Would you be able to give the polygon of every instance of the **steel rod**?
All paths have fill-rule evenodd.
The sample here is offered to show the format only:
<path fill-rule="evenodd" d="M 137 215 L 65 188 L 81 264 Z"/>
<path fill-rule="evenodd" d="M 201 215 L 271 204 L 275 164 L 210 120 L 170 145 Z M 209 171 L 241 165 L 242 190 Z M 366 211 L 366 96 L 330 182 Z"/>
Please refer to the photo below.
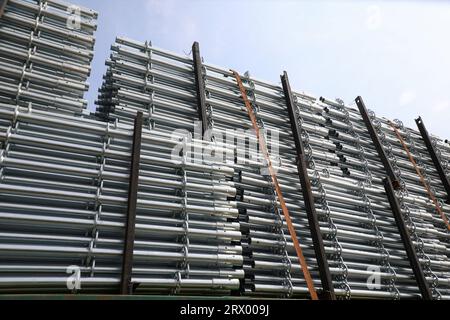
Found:
<path fill-rule="evenodd" d="M 435 168 L 439 176 L 441 182 L 447 194 L 447 201 L 450 201 L 450 184 L 446 174 L 438 157 L 434 146 L 423 121 L 421 117 L 414 119 L 418 127 L 419 131 L 426 146 L 429 154 L 433 162 Z"/>
<path fill-rule="evenodd" d="M 314 245 L 314 248 L 319 268 L 319 272 L 323 289 L 323 298 L 327 300 L 335 300 L 334 288 L 332 283 L 331 274 L 329 273 L 329 269 L 327 257 L 325 253 L 322 236 L 320 230 L 317 215 L 315 211 L 314 199 L 311 190 L 311 183 L 308 175 L 303 146 L 302 138 L 300 134 L 301 127 L 298 121 L 297 115 L 295 111 L 291 89 L 287 73 L 285 71 L 281 78 L 282 84 L 285 96 L 287 109 L 289 113 L 291 129 L 292 130 L 296 148 L 297 156 L 297 166 L 298 174 L 302 189 L 303 197 L 305 204 L 310 230 Z"/>
<path fill-rule="evenodd" d="M 136 117 L 135 121 L 134 130 L 132 151 L 129 184 L 127 211 L 127 218 L 125 230 L 125 242 L 122 267 L 121 290 L 121 295 L 131 294 L 133 289 L 131 281 L 132 277 L 133 253 L 134 249 L 135 233 L 136 213 L 137 201 L 140 160 L 143 114 L 139 112 Z"/>
<path fill-rule="evenodd" d="M 414 272 L 415 277 L 421 292 L 422 298 L 425 300 L 432 300 L 433 298 L 432 294 L 429 287 L 427 280 L 426 280 L 420 263 L 410 237 L 409 232 L 404 221 L 400 206 L 396 197 L 392 182 L 388 176 L 384 181 L 385 189 L 387 193 L 389 202 L 391 206 L 396 222 L 398 228 L 404 245 L 407 252 L 410 264 Z"/>

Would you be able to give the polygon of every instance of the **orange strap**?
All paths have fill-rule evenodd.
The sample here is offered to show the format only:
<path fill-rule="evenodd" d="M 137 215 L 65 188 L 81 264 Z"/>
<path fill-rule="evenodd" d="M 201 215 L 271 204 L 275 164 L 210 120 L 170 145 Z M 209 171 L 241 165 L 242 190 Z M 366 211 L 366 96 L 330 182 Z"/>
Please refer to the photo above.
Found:
<path fill-rule="evenodd" d="M 231 70 L 236 79 L 249 116 L 258 139 L 261 150 L 265 158 L 271 176 L 272 182 L 275 188 L 287 225 L 302 271 L 307 284 L 308 289 L 311 296 L 312 300 L 318 300 L 318 296 L 314 286 L 312 277 L 308 269 L 307 263 L 297 237 L 296 232 L 293 226 L 291 218 L 281 191 L 275 171 L 272 166 L 272 163 L 269 154 L 264 136 L 260 132 L 256 117 L 254 113 L 241 79 L 239 74 L 235 71 Z"/>
<path fill-rule="evenodd" d="M 430 199 L 433 203 L 434 204 L 437 211 L 440 215 L 448 230 L 450 230 L 450 225 L 449 221 L 439 205 L 438 201 L 432 192 L 430 187 L 426 181 L 419 168 L 415 160 L 409 150 L 406 144 L 399 131 L 392 122 L 389 121 L 390 126 L 392 127 L 397 137 L 398 138 L 407 154 L 410 161 L 413 165 L 415 169 L 415 170 L 419 177 L 422 184 L 427 192 L 428 195 Z"/>

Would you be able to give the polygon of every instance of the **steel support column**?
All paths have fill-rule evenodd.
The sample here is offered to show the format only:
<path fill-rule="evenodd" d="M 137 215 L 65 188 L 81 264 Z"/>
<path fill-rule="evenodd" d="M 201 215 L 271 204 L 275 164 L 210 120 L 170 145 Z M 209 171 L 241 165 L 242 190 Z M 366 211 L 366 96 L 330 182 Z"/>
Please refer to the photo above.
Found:
<path fill-rule="evenodd" d="M 128 197 L 127 219 L 126 223 L 125 232 L 124 250 L 122 268 L 121 287 L 120 291 L 122 295 L 126 295 L 131 294 L 133 290 L 131 281 L 132 275 L 133 258 L 135 234 L 135 224 L 136 216 L 137 198 L 139 177 L 140 157 L 142 133 L 143 116 L 143 112 L 138 112 L 135 120 L 131 162 Z"/>
<path fill-rule="evenodd" d="M 400 186 L 399 182 L 396 176 L 393 168 L 389 160 L 381 143 L 374 127 L 368 114 L 368 112 L 363 100 L 362 97 L 358 96 L 355 101 L 357 105 L 364 122 L 374 145 L 382 162 L 387 174 L 391 180 L 394 188 L 397 190 Z"/>
<path fill-rule="evenodd" d="M 8 0 L 0 0 L 0 18 L 2 17 L 5 9 L 8 2 Z"/>
<path fill-rule="evenodd" d="M 290 123 L 296 147 L 298 174 L 302 189 L 303 196 L 315 253 L 318 265 L 323 291 L 322 299 L 335 300 L 336 298 L 331 275 L 325 250 L 319 224 L 318 218 L 315 209 L 314 198 L 312 194 L 311 183 L 308 175 L 303 143 L 301 137 L 301 125 L 298 119 L 298 114 L 296 110 L 290 85 L 287 73 L 285 72 L 281 77 L 287 108 L 289 113 Z"/>
<path fill-rule="evenodd" d="M 445 172 L 437 155 L 435 147 L 433 145 L 427 130 L 421 117 L 417 118 L 419 119 L 415 119 L 418 128 L 427 148 L 429 154 L 437 171 L 443 186 L 445 188 L 447 195 L 447 202 L 450 202 L 450 184 Z"/>
<path fill-rule="evenodd" d="M 388 177 L 384 179 L 384 185 L 388 198 L 399 232 L 408 257 L 409 262 L 411 266 L 417 282 L 419 289 L 424 300 L 432 300 L 432 294 L 418 258 L 403 217 L 399 203 L 395 194 L 391 179 Z"/>
<path fill-rule="evenodd" d="M 198 42 L 194 42 L 192 49 L 193 59 L 194 64 L 195 82 L 197 98 L 197 109 L 199 116 L 200 121 L 201 119 L 202 125 L 202 135 L 204 135 L 209 126 L 208 121 L 208 117 L 206 107 L 206 96 L 204 80 L 203 73 L 203 66 L 201 58 L 199 44 Z"/>

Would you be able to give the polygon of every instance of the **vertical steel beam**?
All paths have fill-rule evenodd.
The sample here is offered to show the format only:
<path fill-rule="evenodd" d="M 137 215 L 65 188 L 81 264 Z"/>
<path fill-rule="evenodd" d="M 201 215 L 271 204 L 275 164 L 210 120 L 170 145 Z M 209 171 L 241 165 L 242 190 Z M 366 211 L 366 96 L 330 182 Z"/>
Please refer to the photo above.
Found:
<path fill-rule="evenodd" d="M 0 18 L 2 17 L 5 10 L 6 6 L 8 2 L 8 0 L 0 0 Z"/>
<path fill-rule="evenodd" d="M 426 147 L 436 169 L 441 180 L 442 184 L 445 189 L 447 193 L 447 202 L 450 202 L 450 184 L 445 172 L 437 155 L 435 147 L 433 145 L 427 130 L 421 117 L 417 118 L 419 119 L 415 119 L 417 125 L 423 140 L 424 140 Z"/>
<path fill-rule="evenodd" d="M 202 134 L 204 135 L 208 127 L 208 117 L 206 107 L 206 96 L 204 79 L 202 69 L 203 71 L 203 66 L 201 58 L 199 44 L 198 42 L 194 42 L 192 49 L 193 57 L 194 68 L 195 78 L 195 82 L 197 98 L 197 109 L 199 116 L 200 121 L 201 119 L 202 125 Z"/>
<path fill-rule="evenodd" d="M 400 187 L 400 184 L 396 176 L 393 168 L 380 141 L 375 129 L 371 121 L 366 107 L 362 98 L 362 97 L 358 96 L 355 101 L 357 105 L 364 122 L 374 145 L 382 162 L 387 174 L 391 180 L 394 187 L 397 191 Z"/>
<path fill-rule="evenodd" d="M 315 209 L 314 198 L 312 194 L 311 183 L 308 174 L 306 161 L 303 144 L 301 136 L 301 125 L 298 118 L 288 77 L 287 72 L 285 72 L 281 77 L 286 103 L 289 115 L 291 128 L 296 147 L 297 159 L 297 167 L 307 214 L 309 226 L 312 238 L 315 253 L 317 261 L 323 290 L 322 299 L 335 300 L 336 298 L 331 275 L 320 229 L 318 218 Z"/>
<path fill-rule="evenodd" d="M 129 184 L 128 199 L 127 218 L 125 230 L 124 249 L 122 268 L 121 286 L 120 293 L 123 295 L 131 294 L 133 289 L 131 281 L 132 275 L 133 258 L 135 234 L 135 225 L 139 177 L 140 157 L 142 135 L 143 113 L 138 111 L 134 125 L 134 132 L 132 150 L 130 174 Z"/>
<path fill-rule="evenodd" d="M 423 299 L 426 300 L 432 300 L 432 294 L 418 258 L 403 217 L 400 206 L 395 193 L 390 177 L 386 177 L 383 182 L 394 217 L 404 246 L 405 247 L 409 262 L 411 266 L 420 291 Z"/>

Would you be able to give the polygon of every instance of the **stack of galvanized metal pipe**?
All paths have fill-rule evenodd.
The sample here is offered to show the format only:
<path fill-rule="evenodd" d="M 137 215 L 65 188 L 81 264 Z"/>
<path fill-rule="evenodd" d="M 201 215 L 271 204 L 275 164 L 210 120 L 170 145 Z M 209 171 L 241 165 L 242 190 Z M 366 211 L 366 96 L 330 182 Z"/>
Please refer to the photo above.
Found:
<path fill-rule="evenodd" d="M 146 125 L 155 130 L 171 133 L 177 129 L 184 129 L 189 132 L 194 132 L 194 122 L 199 120 L 196 108 L 196 99 L 192 61 L 187 58 L 154 48 L 148 43 L 141 43 L 125 38 L 117 38 L 116 43 L 112 45 L 112 52 L 110 58 L 106 62 L 108 69 L 102 87 L 99 91 L 98 107 L 96 113 L 97 117 L 111 121 L 119 121 L 123 123 L 133 123 L 137 111 L 143 112 Z"/>
<path fill-rule="evenodd" d="M 298 296 L 307 293 L 306 283 L 295 255 L 294 247 L 283 217 L 273 184 L 270 179 L 261 155 L 246 145 L 256 145 L 256 136 L 239 92 L 237 84 L 230 71 L 205 64 L 205 73 L 207 97 L 206 101 L 210 108 L 210 120 L 213 138 L 217 141 L 233 139 L 243 142 L 236 145 L 236 181 L 239 192 L 238 205 L 241 212 L 240 221 L 243 233 L 243 245 L 245 249 L 245 267 L 246 276 L 243 290 L 244 294 L 260 296 Z M 285 121 L 282 114 L 287 112 L 280 103 L 280 96 L 276 86 L 255 81 L 247 76 L 244 84 L 253 103 L 260 126 L 265 132 L 268 147 L 277 170 L 277 176 L 298 236 L 302 245 L 309 266 L 318 287 L 320 285 L 311 238 L 305 213 L 302 195 L 298 183 L 295 166 L 290 165 L 295 161 L 294 143 L 289 128 L 283 128 Z"/>
<path fill-rule="evenodd" d="M 191 60 L 124 38 L 118 38 L 116 44 L 112 45 L 113 53 L 107 63 L 109 67 L 99 95 L 97 117 L 121 123 L 132 123 L 138 111 L 143 112 L 145 127 L 161 142 L 153 145 L 149 154 L 155 162 L 155 166 L 149 166 L 147 175 L 152 178 L 155 188 L 152 193 L 155 199 L 179 202 L 179 207 L 173 207 L 171 211 L 176 218 L 178 226 L 192 226 L 190 228 L 207 229 L 218 238 L 212 242 L 205 232 L 205 241 L 212 244 L 211 248 L 201 246 L 201 231 L 195 236 L 192 230 L 180 238 L 178 248 L 185 252 L 185 264 L 195 263 L 195 253 L 216 253 L 217 270 L 198 269 L 189 271 L 174 268 L 164 271 L 164 275 L 175 279 L 180 276 L 183 281 L 194 279 L 194 275 L 201 277 L 216 277 L 230 283 L 227 289 L 239 289 L 239 279 L 243 277 L 242 266 L 242 254 L 240 226 L 237 219 L 238 213 L 235 202 L 227 199 L 235 199 L 236 190 L 231 179 L 234 173 L 233 168 L 224 166 L 223 162 L 204 161 L 202 153 L 207 145 L 195 135 L 195 121 L 199 119 L 196 107 L 192 64 Z M 173 246 L 174 238 L 164 239 L 167 249 Z M 220 286 L 218 282 L 210 285 L 208 289 Z M 161 223 L 176 223 L 165 218 Z M 179 158 L 176 167 L 172 162 Z M 173 150 L 179 150 L 174 155 Z"/>
<path fill-rule="evenodd" d="M 219 73 L 217 69 L 206 68 L 207 89 L 208 95 L 206 99 L 212 110 L 208 121 L 211 125 L 213 142 L 210 147 L 224 149 L 223 161 L 232 167 L 235 173 L 234 179 L 238 194 L 237 207 L 240 213 L 238 223 L 244 235 L 241 240 L 244 251 L 244 267 L 246 271 L 246 280 L 242 290 L 247 293 L 264 293 L 282 296 L 291 294 L 308 293 L 303 279 L 292 279 L 288 267 L 292 265 L 292 272 L 299 278 L 300 266 L 291 262 L 292 246 L 287 231 L 282 228 L 282 218 L 274 208 L 275 202 L 274 192 L 267 179 L 260 174 L 261 165 L 255 154 L 250 155 L 256 160 L 251 160 L 245 152 L 245 139 L 255 140 L 255 134 L 243 131 L 251 128 L 251 124 L 236 91 L 236 84 Z M 194 121 L 198 120 L 192 59 L 177 56 L 151 46 L 147 43 L 137 43 L 120 37 L 113 46 L 113 53 L 107 63 L 109 67 L 100 95 L 97 116 L 108 119 L 131 123 L 137 111 L 142 111 L 149 125 L 155 132 L 179 129 L 194 130 Z M 302 238 L 308 238 L 308 233 L 304 221 L 298 220 L 298 230 Z M 294 198 L 290 204 L 291 209 L 300 213 L 301 202 Z M 224 133 L 228 129 L 232 142 L 224 141 Z M 309 250 L 309 264 L 314 265 L 313 250 Z M 242 138 L 243 144 L 235 145 L 233 141 Z M 292 140 L 290 147 L 284 146 L 284 150 L 292 148 Z M 230 129 L 241 129 L 240 133 Z M 312 247 L 310 239 L 308 245 Z"/>
<path fill-rule="evenodd" d="M 334 194 L 334 199 L 329 200 L 330 210 L 337 224 L 337 236 L 341 244 L 345 264 L 348 268 L 346 283 L 350 287 L 352 296 L 359 293 L 367 297 L 373 296 L 397 298 L 410 297 L 419 293 L 413 277 L 412 272 L 395 223 L 393 215 L 386 196 L 382 181 L 385 175 L 383 166 L 367 131 L 360 115 L 354 110 L 345 107 L 339 103 L 321 97 L 321 103 L 324 108 L 324 114 L 327 119 L 329 133 L 326 139 L 334 143 L 336 147 L 335 155 L 340 159 L 334 164 L 341 172 L 330 172 L 327 164 L 319 166 L 317 175 L 321 180 L 326 193 L 325 199 Z M 371 274 L 379 278 L 381 283 L 368 287 L 367 281 Z"/>
<path fill-rule="evenodd" d="M 80 267 L 81 290 L 99 292 L 116 290 L 120 280 L 124 225 L 126 213 L 132 127 L 125 125 L 116 126 L 109 123 L 7 105 L 0 105 L 2 151 L 1 156 L 0 212 L 1 226 L 0 247 L 1 261 L 0 292 L 60 292 L 66 290 L 67 268 L 71 266 Z M 209 294 L 224 294 L 239 288 L 239 279 L 243 277 L 239 224 L 228 221 L 239 214 L 230 198 L 235 195 L 235 187 L 226 178 L 233 174 L 233 169 L 224 166 L 175 160 L 164 149 L 172 150 L 180 141 L 158 133 L 144 130 L 141 155 L 133 272 L 133 280 L 139 292 Z"/>
<path fill-rule="evenodd" d="M 412 156 L 418 168 L 425 179 L 425 183 L 430 186 L 431 191 L 438 200 L 442 213 L 449 217 L 450 209 L 446 201 L 447 195 L 438 176 L 429 154 L 421 136 L 417 131 L 404 127 L 400 121 L 393 123 L 383 118 L 374 120 L 379 129 L 379 136 L 385 141 L 386 149 L 390 152 L 391 162 L 396 168 L 401 185 L 401 191 L 399 196 L 403 204 L 411 234 L 413 240 L 427 279 L 435 297 L 450 299 L 450 273 L 448 272 L 450 264 L 450 234 L 444 222 L 427 192 L 415 168 L 408 155 Z M 394 127 L 398 130 L 399 137 L 396 133 Z"/>
<path fill-rule="evenodd" d="M 7 0 L 5 8 L 0 20 L 0 85 L 2 89 L 0 93 L 0 102 L 27 106 L 30 102 L 33 108 L 44 110 L 55 110 L 67 113 L 81 113 L 87 106 L 87 101 L 82 97 L 88 88 L 87 79 L 90 74 L 95 40 L 93 34 L 97 26 L 97 13 L 92 10 L 53 0 Z"/>
<path fill-rule="evenodd" d="M 344 297 L 412 298 L 420 296 L 383 187 L 384 169 L 361 117 L 356 110 L 345 107 L 339 102 L 323 99 L 319 100 L 305 94 L 295 93 L 297 106 L 309 155 L 310 168 L 309 172 L 323 236 L 337 295 Z M 279 205 L 270 180 L 264 172 L 265 166 L 258 154 L 247 153 L 246 144 L 229 144 L 225 137 L 237 142 L 241 137 L 248 144 L 257 143 L 251 131 L 252 126 L 231 71 L 204 63 L 203 71 L 208 109 L 208 123 L 214 145 L 233 150 L 236 160 L 233 165 L 237 192 L 237 207 L 240 212 L 239 220 L 242 232 L 245 278 L 242 288 L 243 293 L 249 295 L 292 296 L 306 294 L 307 290 L 284 219 L 279 213 Z M 99 101 L 98 115 L 108 119 L 131 122 L 137 110 L 145 111 L 153 129 L 158 130 L 158 122 L 177 127 L 182 113 L 172 113 L 173 107 L 167 103 L 173 96 L 178 99 L 175 106 L 195 104 L 192 60 L 151 47 L 148 43 L 138 43 L 119 38 L 113 48 L 112 61 L 108 61 L 109 68 Z M 279 181 L 317 287 L 320 287 L 314 251 L 306 217 L 296 165 L 296 157 L 283 91 L 280 87 L 247 76 L 244 84 L 253 102 L 261 128 L 266 130 L 269 149 L 279 154 L 271 160 L 277 164 Z M 129 58 L 132 49 L 140 50 L 139 64 Z M 424 242 L 423 246 L 438 251 L 437 243 Z M 424 198 L 410 197 L 410 201 L 422 201 L 420 205 L 425 205 Z M 449 277 L 441 273 L 440 283 L 446 283 Z M 433 284 L 435 274 L 428 274 L 428 280 Z M 414 242 L 420 249 L 421 237 Z M 190 115 L 195 120 L 197 116 L 193 110 Z M 444 250 L 440 252 L 444 257 L 448 253 Z M 272 139 L 272 134 L 278 136 L 278 140 Z M 422 259 L 424 266 L 428 263 Z"/>
<path fill-rule="evenodd" d="M 0 293 L 49 293 L 58 292 L 117 293 L 123 277 L 124 245 L 128 230 L 127 219 L 135 117 L 142 112 L 144 121 L 140 154 L 135 232 L 131 281 L 134 293 L 151 294 L 223 295 L 239 294 L 254 297 L 308 297 L 309 290 L 281 207 L 286 205 L 316 288 L 320 293 L 324 284 L 317 242 L 312 235 L 314 227 L 304 194 L 306 189 L 312 200 L 335 294 L 340 298 L 421 298 L 421 291 L 383 183 L 387 171 L 365 120 L 358 111 L 338 100 L 318 99 L 302 92 L 286 95 L 286 87 L 268 83 L 246 74 L 242 79 L 259 127 L 264 135 L 284 201 L 280 197 L 271 178 L 237 80 L 232 71 L 201 62 L 194 45 L 193 57 L 182 56 L 130 39 L 118 38 L 113 46 L 98 99 L 95 117 L 83 115 L 87 103 L 83 98 L 93 52 L 96 12 L 83 8 L 76 9 L 58 1 L 9 0 L 0 21 L 0 233 Z M 450 234 L 438 211 L 448 216 L 447 193 L 426 143 L 419 132 L 371 115 L 371 122 L 399 181 L 398 199 L 421 266 L 434 298 L 450 299 Z M 448 175 L 450 156 L 450 145 L 432 135 L 437 155 Z M 305 174 L 311 183 L 311 188 L 303 188 L 298 163 L 298 140 L 302 141 L 308 168 Z M 438 201 L 438 209 L 423 184 L 427 184 Z M 292 120 L 292 112 L 298 119 L 298 128 Z M 201 110 L 199 100 L 205 101 L 205 110 Z M 302 134 L 297 140 L 294 130 Z"/>
<path fill-rule="evenodd" d="M 81 290 L 116 290 L 120 282 L 121 262 L 130 160 L 130 146 L 133 128 L 123 119 L 115 124 L 37 110 L 3 104 L 0 108 L 3 127 L 2 174 L 2 218 L 5 228 L 2 240 L 2 268 L 5 276 L 0 279 L 2 292 L 16 292 L 64 290 L 66 284 L 66 267 L 79 265 Z M 231 179 L 235 171 L 223 164 L 200 161 L 192 162 L 188 160 L 189 150 L 202 150 L 203 141 L 189 138 L 196 115 L 195 105 L 177 101 L 177 95 L 167 95 L 162 91 L 163 106 L 183 107 L 185 112 L 176 123 L 169 116 L 169 110 L 163 109 L 158 103 L 145 105 L 142 100 L 152 96 L 135 94 L 135 105 L 147 107 L 152 119 L 150 128 L 144 128 L 141 155 L 133 272 L 133 282 L 140 293 L 226 294 L 239 289 L 243 264 L 240 227 L 237 221 L 238 211 L 233 200 L 236 190 Z M 144 91 L 148 89 L 126 78 L 123 82 L 112 84 L 122 89 Z M 132 48 L 127 54 L 138 64 L 140 51 Z M 181 128 L 190 130 L 177 133 L 172 131 Z M 132 122 L 136 113 L 128 115 Z M 155 90 L 158 99 L 160 91 Z M 178 146 L 179 152 L 173 155 Z"/>

